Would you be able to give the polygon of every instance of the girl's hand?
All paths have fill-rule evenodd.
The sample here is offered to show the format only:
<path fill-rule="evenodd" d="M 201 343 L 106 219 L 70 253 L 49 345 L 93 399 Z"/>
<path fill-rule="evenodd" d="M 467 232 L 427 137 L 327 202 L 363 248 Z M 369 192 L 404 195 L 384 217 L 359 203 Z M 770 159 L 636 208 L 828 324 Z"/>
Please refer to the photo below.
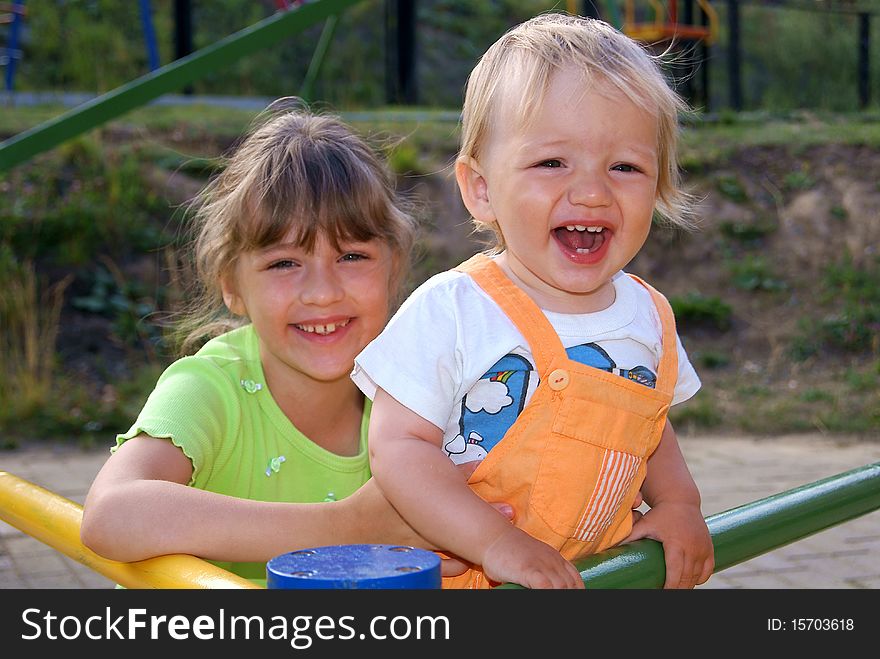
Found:
<path fill-rule="evenodd" d="M 699 506 L 689 503 L 669 501 L 659 503 L 643 515 L 635 524 L 631 533 L 621 544 L 644 538 L 650 538 L 662 542 L 665 557 L 666 573 L 664 588 L 671 589 L 690 589 L 707 581 L 714 571 L 714 550 L 710 535 Z"/>
<path fill-rule="evenodd" d="M 584 589 L 584 583 L 577 569 L 556 550 L 547 544 L 536 539 L 518 528 L 511 526 L 509 530 L 498 536 L 486 550 L 482 567 L 487 577 L 493 581 L 515 583 L 527 588 L 544 589 Z"/>

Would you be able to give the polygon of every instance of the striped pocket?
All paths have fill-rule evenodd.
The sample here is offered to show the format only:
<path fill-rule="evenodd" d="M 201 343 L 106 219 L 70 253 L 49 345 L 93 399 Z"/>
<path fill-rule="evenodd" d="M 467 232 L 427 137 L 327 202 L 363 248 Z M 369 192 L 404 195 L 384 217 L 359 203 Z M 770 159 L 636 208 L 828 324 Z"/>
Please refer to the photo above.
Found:
<path fill-rule="evenodd" d="M 597 484 L 580 520 L 574 537 L 580 541 L 590 542 L 600 537 L 606 530 L 621 506 L 623 498 L 632 484 L 642 460 L 634 455 L 612 450 L 605 450 Z"/>

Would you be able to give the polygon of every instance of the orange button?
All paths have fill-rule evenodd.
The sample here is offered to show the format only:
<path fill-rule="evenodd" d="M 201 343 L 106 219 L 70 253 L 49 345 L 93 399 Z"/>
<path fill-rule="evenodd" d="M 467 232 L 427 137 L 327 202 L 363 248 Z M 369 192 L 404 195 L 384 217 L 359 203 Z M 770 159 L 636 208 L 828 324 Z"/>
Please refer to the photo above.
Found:
<path fill-rule="evenodd" d="M 568 385 L 570 381 L 570 376 L 567 370 L 561 369 L 556 369 L 550 373 L 548 377 L 548 386 L 555 391 L 559 391 L 565 389 Z"/>

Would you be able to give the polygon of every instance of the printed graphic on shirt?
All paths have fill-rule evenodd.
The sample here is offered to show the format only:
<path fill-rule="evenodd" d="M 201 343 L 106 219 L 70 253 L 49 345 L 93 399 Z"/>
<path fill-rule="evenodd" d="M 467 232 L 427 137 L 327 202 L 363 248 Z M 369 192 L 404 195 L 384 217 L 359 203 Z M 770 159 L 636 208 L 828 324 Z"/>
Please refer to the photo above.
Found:
<path fill-rule="evenodd" d="M 495 363 L 477 382 L 462 400 L 458 434 L 444 445 L 444 449 L 451 459 L 457 464 L 483 459 L 494 446 L 501 440 L 517 418 L 539 384 L 539 379 L 532 364 L 520 355 L 508 354 Z M 566 350 L 569 358 L 582 364 L 622 376 L 653 389 L 656 384 L 656 376 L 648 367 L 640 366 L 630 369 L 619 368 L 605 350 L 594 342 L 571 347 Z"/>
<path fill-rule="evenodd" d="M 637 366 L 631 369 L 618 368 L 614 361 L 603 348 L 594 343 L 577 345 L 565 350 L 569 358 L 580 363 L 627 378 L 650 388 L 656 388 L 656 374 L 644 366 Z"/>

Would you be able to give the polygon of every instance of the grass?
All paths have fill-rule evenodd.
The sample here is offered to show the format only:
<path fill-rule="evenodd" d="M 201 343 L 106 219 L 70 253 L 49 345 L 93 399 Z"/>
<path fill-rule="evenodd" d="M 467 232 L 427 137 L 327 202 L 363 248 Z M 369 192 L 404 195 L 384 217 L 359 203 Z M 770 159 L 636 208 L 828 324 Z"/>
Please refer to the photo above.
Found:
<path fill-rule="evenodd" d="M 880 358 L 849 365 L 824 365 L 821 374 L 811 370 L 798 377 L 774 377 L 764 373 L 755 374 L 728 370 L 712 381 L 712 387 L 703 389 L 692 399 L 672 409 L 670 418 L 675 426 L 683 432 L 741 432 L 754 435 L 769 436 L 801 432 L 819 432 L 825 434 L 856 435 L 876 438 L 880 425 Z M 813 383 L 814 378 L 822 384 Z"/>
<path fill-rule="evenodd" d="M 864 145 L 871 147 L 880 147 L 880 115 L 866 113 L 850 114 L 834 114 L 807 112 L 793 112 L 781 114 L 755 112 L 738 114 L 731 121 L 718 121 L 709 117 L 687 124 L 683 131 L 683 151 L 691 161 L 714 163 L 728 157 L 739 148 L 753 146 L 786 146 L 796 150 L 828 144 Z"/>
<path fill-rule="evenodd" d="M 679 324 L 684 328 L 706 326 L 722 331 L 729 329 L 732 321 L 732 307 L 718 296 L 707 296 L 697 293 L 690 293 L 683 296 L 671 296 L 669 300 Z"/>
<path fill-rule="evenodd" d="M 55 372 L 55 344 L 58 333 L 64 293 L 73 278 L 71 274 L 48 286 L 44 279 L 38 277 L 31 262 L 18 263 L 7 249 L 0 250 L 0 280 L 3 284 L 4 294 L 0 300 L 0 397 L 0 423 L 4 417 L 12 421 L 30 416 L 45 408 L 52 398 Z"/>
<path fill-rule="evenodd" d="M 825 350 L 853 354 L 868 352 L 876 356 L 880 353 L 880 256 L 863 264 L 856 265 L 847 257 L 827 266 L 817 289 L 817 300 L 823 304 L 815 314 L 802 318 L 799 324 L 800 330 L 792 343 L 795 359 L 804 360 Z"/>

